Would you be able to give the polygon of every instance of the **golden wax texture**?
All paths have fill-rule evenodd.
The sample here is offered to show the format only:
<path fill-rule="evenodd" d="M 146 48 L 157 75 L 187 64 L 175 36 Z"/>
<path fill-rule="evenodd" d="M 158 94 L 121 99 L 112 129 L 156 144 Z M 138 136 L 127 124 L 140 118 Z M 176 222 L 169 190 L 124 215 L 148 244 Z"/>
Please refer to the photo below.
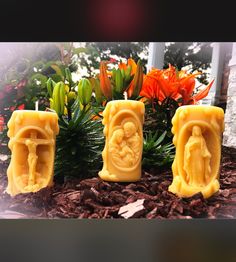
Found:
<path fill-rule="evenodd" d="M 116 100 L 108 102 L 104 111 L 103 114 L 104 135 L 106 140 L 104 149 L 102 153 L 103 161 L 103 166 L 102 171 L 99 172 L 99 175 L 103 180 L 117 182 L 129 182 L 138 181 L 141 177 L 141 165 L 143 145 L 143 125 L 145 108 L 143 102 L 128 100 Z"/>
<path fill-rule="evenodd" d="M 57 114 L 52 112 L 35 111 L 27 110 L 15 110 L 13 113 L 8 123 L 8 136 L 10 139 L 8 145 L 11 151 L 11 161 L 7 171 L 8 180 L 7 193 L 13 196 L 20 193 L 36 192 L 42 188 L 53 185 L 54 162 L 55 148 L 55 136 L 59 133 L 58 118 Z"/>
<path fill-rule="evenodd" d="M 221 153 L 221 138 L 224 127 L 224 113 L 223 109 L 214 106 L 194 105 L 190 105 L 188 106 L 183 106 L 178 108 L 172 120 L 172 133 L 174 134 L 173 141 L 176 148 L 176 155 L 172 166 L 173 178 L 172 184 L 169 187 L 169 191 L 181 197 L 190 197 L 195 194 L 201 192 L 206 199 L 219 190 L 220 186 L 219 181 L 219 173 Z"/>

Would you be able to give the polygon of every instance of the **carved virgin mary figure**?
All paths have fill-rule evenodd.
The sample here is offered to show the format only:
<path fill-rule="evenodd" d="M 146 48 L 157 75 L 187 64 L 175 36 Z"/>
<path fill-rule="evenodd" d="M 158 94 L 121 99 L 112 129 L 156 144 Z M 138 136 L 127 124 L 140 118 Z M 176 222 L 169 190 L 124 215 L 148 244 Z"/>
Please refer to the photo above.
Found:
<path fill-rule="evenodd" d="M 186 181 L 189 185 L 196 186 L 203 186 L 207 184 L 210 177 L 211 170 L 210 163 L 211 155 L 207 147 L 206 142 L 202 134 L 201 128 L 198 126 L 193 126 L 192 133 L 192 134 L 189 138 L 187 144 L 185 145 L 184 158 L 184 169 L 186 173 Z"/>

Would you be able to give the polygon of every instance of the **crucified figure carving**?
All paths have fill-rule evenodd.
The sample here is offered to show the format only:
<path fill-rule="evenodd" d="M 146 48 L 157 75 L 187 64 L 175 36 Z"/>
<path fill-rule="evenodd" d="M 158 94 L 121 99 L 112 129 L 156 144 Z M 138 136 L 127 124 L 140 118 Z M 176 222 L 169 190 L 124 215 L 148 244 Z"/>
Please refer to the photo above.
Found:
<path fill-rule="evenodd" d="M 41 139 L 37 137 L 37 133 L 39 133 L 35 130 L 31 130 L 30 133 L 30 137 L 28 138 L 19 138 L 15 141 L 17 142 L 26 145 L 28 149 L 28 155 L 27 159 L 28 165 L 28 180 L 27 184 L 24 189 L 29 191 L 33 189 L 31 188 L 36 188 L 40 185 L 38 185 L 36 180 L 39 173 L 37 173 L 36 169 L 39 156 L 37 154 L 37 146 L 40 145 L 52 145 L 53 143 L 53 141 L 48 139 Z"/>
<path fill-rule="evenodd" d="M 29 176 L 28 185 L 32 186 L 33 185 L 35 184 L 36 168 L 38 157 L 36 154 L 37 147 L 37 143 L 32 140 L 37 138 L 37 133 L 34 131 L 32 131 L 30 137 L 32 139 L 27 139 L 25 144 L 27 145 L 29 152 L 28 158 L 29 172 Z"/>

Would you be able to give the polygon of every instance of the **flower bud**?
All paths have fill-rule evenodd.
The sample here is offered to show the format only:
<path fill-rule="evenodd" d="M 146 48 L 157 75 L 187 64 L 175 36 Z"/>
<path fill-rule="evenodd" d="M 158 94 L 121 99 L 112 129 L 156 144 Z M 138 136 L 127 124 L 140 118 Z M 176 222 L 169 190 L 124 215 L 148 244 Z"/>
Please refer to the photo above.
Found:
<path fill-rule="evenodd" d="M 100 79 L 94 78 L 90 78 L 90 81 L 92 85 L 93 89 L 95 93 L 95 98 L 97 103 L 100 104 L 101 104 L 103 100 L 103 96 L 100 85 L 99 80 Z"/>
<path fill-rule="evenodd" d="M 128 92 L 129 97 L 138 97 L 142 87 L 143 81 L 143 70 L 140 59 L 137 64 L 137 68 L 133 79 L 132 81 L 129 89 Z"/>
<path fill-rule="evenodd" d="M 103 60 L 100 64 L 100 76 L 99 74 L 100 82 L 100 86 L 103 93 L 107 99 L 111 99 L 112 97 L 111 82 L 107 74 L 107 67 L 105 62 Z"/>
<path fill-rule="evenodd" d="M 78 85 L 78 98 L 80 102 L 83 106 L 85 106 L 90 102 L 92 93 L 92 87 L 90 81 L 88 79 L 82 78 L 84 79 L 81 79 Z"/>

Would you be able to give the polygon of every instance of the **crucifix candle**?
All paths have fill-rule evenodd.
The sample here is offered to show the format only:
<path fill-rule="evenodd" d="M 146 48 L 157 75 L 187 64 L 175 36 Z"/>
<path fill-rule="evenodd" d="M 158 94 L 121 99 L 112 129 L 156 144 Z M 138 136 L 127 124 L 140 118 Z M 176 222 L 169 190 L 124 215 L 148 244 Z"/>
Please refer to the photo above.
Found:
<path fill-rule="evenodd" d="M 55 145 L 55 136 L 59 133 L 58 118 L 57 114 L 53 112 L 48 112 L 28 110 L 15 110 L 13 113 L 8 123 L 8 136 L 10 139 L 8 145 L 11 151 L 11 161 L 7 171 L 8 181 L 8 185 L 6 191 L 8 193 L 12 196 L 21 193 L 35 192 L 47 186 L 52 186 L 53 182 L 54 163 Z"/>
<path fill-rule="evenodd" d="M 99 174 L 99 175 L 103 180 L 117 182 L 127 182 L 138 181 L 141 176 L 141 164 L 143 145 L 143 125 L 145 108 L 143 102 L 128 100 L 117 100 L 108 102 L 104 111 L 103 114 L 104 133 L 106 140 L 104 149 L 102 153 L 103 161 L 103 167 Z"/>
<path fill-rule="evenodd" d="M 221 155 L 221 138 L 224 127 L 224 113 L 223 109 L 214 106 L 194 105 L 189 105 L 187 106 L 182 106 L 178 108 L 172 120 L 172 132 L 174 135 L 173 142 L 176 148 L 176 155 L 172 166 L 173 178 L 173 182 L 169 187 L 169 191 L 181 197 L 190 197 L 195 194 L 201 192 L 206 199 L 219 190 L 219 171 Z"/>

